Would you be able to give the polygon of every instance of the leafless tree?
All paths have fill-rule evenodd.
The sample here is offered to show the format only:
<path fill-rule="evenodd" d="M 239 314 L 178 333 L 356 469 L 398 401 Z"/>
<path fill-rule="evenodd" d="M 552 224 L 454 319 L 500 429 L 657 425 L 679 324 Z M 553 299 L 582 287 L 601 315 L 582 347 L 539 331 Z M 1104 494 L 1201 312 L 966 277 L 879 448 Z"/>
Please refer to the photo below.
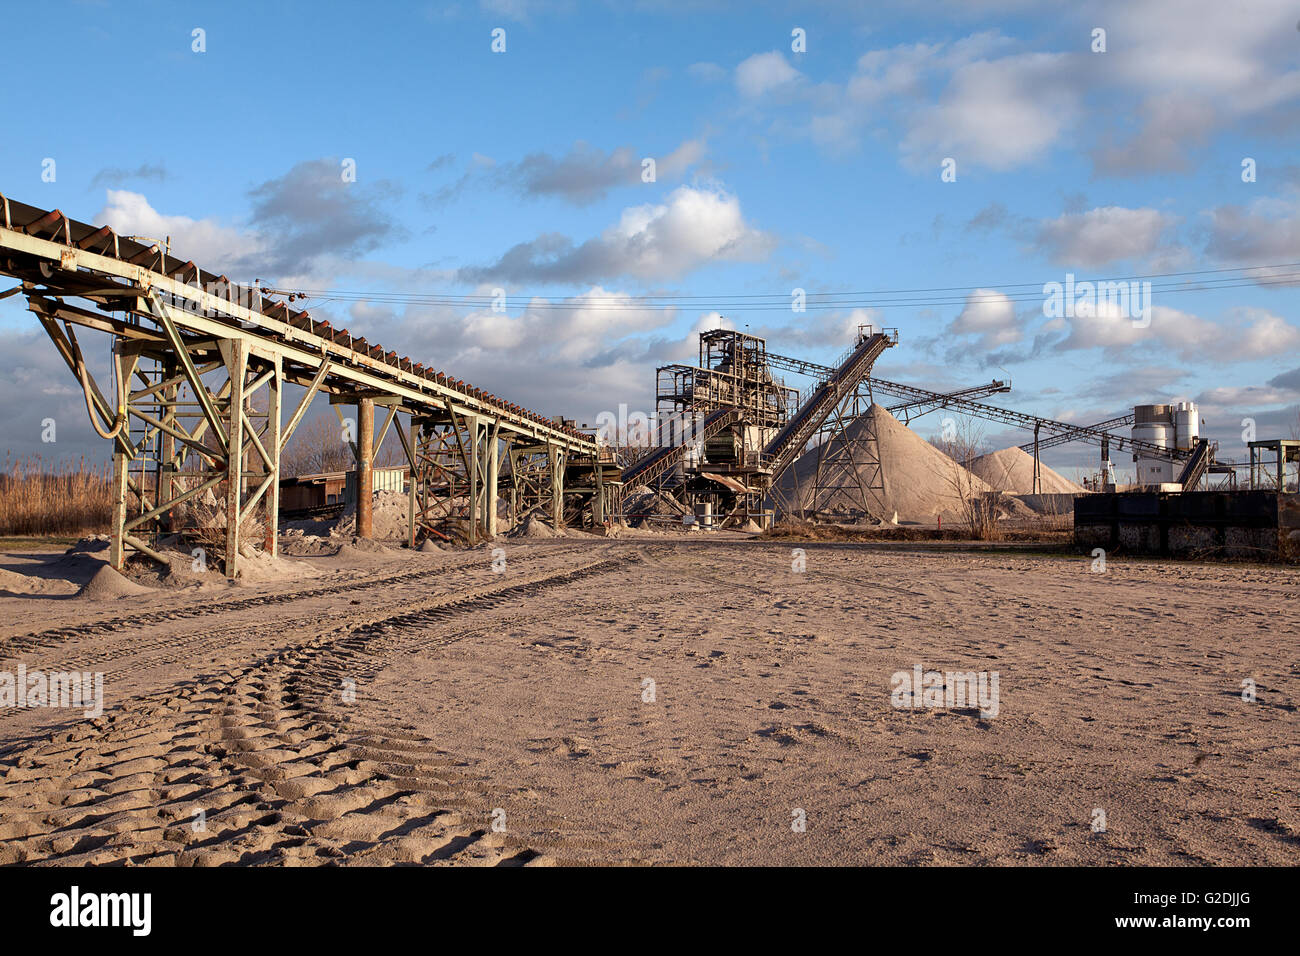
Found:
<path fill-rule="evenodd" d="M 300 475 L 344 471 L 355 466 L 354 454 L 341 425 L 332 416 L 326 417 L 322 416 L 310 421 L 303 421 L 295 431 L 281 457 L 281 475 L 285 477 L 295 477 Z"/>
<path fill-rule="evenodd" d="M 993 540 L 999 536 L 998 519 L 1002 504 L 1002 491 L 986 492 L 979 488 L 980 480 L 971 469 L 975 461 L 982 453 L 983 435 L 980 429 L 967 420 L 948 435 L 930 439 L 950 460 L 950 467 L 944 479 L 958 502 L 958 509 L 972 537 L 977 540 Z"/>

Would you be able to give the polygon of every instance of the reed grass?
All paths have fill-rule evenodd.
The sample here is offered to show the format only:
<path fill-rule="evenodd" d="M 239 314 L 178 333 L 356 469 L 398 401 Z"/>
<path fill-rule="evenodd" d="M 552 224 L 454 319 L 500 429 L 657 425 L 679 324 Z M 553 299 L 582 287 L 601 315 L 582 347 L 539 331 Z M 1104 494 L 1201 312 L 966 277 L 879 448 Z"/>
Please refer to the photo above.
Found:
<path fill-rule="evenodd" d="M 64 535 L 108 532 L 111 521 L 111 465 L 90 464 L 84 457 L 76 461 L 48 462 L 39 455 L 16 457 L 7 452 L 0 476 L 0 535 Z"/>

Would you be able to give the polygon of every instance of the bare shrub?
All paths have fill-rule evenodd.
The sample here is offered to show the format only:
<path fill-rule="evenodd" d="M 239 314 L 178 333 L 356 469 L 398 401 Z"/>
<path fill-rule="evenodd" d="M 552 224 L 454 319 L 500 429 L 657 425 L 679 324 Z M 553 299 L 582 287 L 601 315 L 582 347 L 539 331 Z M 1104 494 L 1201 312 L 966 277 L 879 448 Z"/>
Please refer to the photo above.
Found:
<path fill-rule="evenodd" d="M 295 431 L 281 457 L 280 468 L 283 477 L 344 471 L 354 466 L 355 460 L 350 445 L 344 441 L 341 425 L 331 416 L 302 422 Z"/>
<path fill-rule="evenodd" d="M 1002 491 L 986 492 L 977 487 L 979 480 L 971 469 L 974 462 L 982 453 L 983 435 L 979 428 L 967 421 L 949 438 L 931 439 L 933 443 L 950 458 L 950 467 L 943 479 L 957 501 L 961 518 L 974 540 L 999 540 L 1001 535 L 998 519 L 1004 504 Z"/>
<path fill-rule="evenodd" d="M 188 500 L 176 509 L 172 529 L 185 540 L 202 547 L 211 560 L 224 563 L 226 558 L 226 490 L 229 484 L 223 481 L 207 491 Z M 266 530 L 265 522 L 260 516 L 264 509 L 260 507 L 241 522 L 239 531 L 242 544 L 260 546 L 264 541 Z M 186 479 L 177 478 L 177 494 L 185 491 Z M 201 479 L 189 479 L 196 487 Z"/>

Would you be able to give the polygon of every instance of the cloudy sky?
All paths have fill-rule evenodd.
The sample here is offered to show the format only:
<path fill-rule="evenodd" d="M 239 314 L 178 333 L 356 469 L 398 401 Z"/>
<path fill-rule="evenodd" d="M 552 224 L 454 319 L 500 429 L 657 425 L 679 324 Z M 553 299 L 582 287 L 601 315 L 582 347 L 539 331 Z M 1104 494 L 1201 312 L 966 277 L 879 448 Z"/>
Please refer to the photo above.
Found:
<path fill-rule="evenodd" d="M 0 185 L 6 196 L 135 235 L 170 238 L 173 252 L 210 270 L 307 292 L 310 312 L 536 410 L 588 420 L 621 404 L 652 411 L 655 366 L 695 355 L 694 332 L 723 322 L 767 336 L 771 350 L 826 360 L 843 350 L 860 321 L 899 328 L 901 343 L 876 366 L 882 377 L 943 389 L 1011 376 L 1007 407 L 1084 423 L 1116 416 L 1135 403 L 1195 400 L 1224 458 L 1243 458 L 1242 419 L 1255 419 L 1260 437 L 1292 435 L 1300 392 L 1299 264 L 1300 260 L 1300 7 L 1276 1 L 1136 0 L 1050 6 L 1021 2 L 785 4 L 541 2 L 503 0 L 442 4 L 355 3 L 211 4 L 52 2 L 7 10 L 8 33 L 50 41 L 12 44 L 8 54 Z M 107 456 L 87 425 L 79 391 L 17 296 L 0 302 L 0 444 L 15 454 Z M 1051 314 L 1043 285 L 1083 279 L 1154 276 L 1144 318 L 1102 305 L 1084 314 Z M 1065 471 L 1094 464 L 1095 450 L 1067 445 L 1046 458 Z M 997 446 L 1029 438 L 990 423 L 984 435 Z M 85 94 L 64 98 L 50 80 L 70 73 Z M 40 443 L 42 418 L 59 421 L 56 446 Z M 807 311 L 790 309 L 794 289 L 808 293 Z M 101 365 L 107 343 L 86 339 Z M 488 304 L 504 289 L 505 311 Z"/>

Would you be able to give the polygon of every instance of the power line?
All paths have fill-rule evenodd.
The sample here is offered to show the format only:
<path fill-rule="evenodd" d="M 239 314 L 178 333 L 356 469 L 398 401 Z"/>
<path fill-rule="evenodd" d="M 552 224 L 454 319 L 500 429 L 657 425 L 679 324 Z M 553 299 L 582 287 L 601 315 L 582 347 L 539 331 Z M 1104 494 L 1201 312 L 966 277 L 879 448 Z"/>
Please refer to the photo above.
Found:
<path fill-rule="evenodd" d="M 1044 282 L 1000 283 L 996 284 L 848 292 L 807 293 L 804 298 L 805 311 L 823 312 L 835 309 L 870 308 L 914 308 L 1008 301 L 1015 302 L 1042 301 Z M 569 310 L 576 307 L 592 311 L 618 312 L 707 306 L 718 311 L 735 312 L 790 311 L 792 294 L 782 293 L 699 295 L 574 296 L 554 302 L 532 292 L 507 295 L 507 300 L 527 301 L 530 310 Z M 1299 284 L 1300 271 L 1262 274 L 1254 276 L 1230 273 L 1300 268 L 1300 262 L 1278 264 L 1075 280 L 1074 291 L 1089 282 L 1093 287 L 1136 282 L 1150 283 L 1150 293 L 1179 294 L 1249 287 L 1269 287 Z M 318 300 L 319 305 L 328 302 L 364 301 L 385 304 L 429 305 L 471 308 L 492 305 L 501 299 L 497 295 L 296 289 L 295 297 Z M 1003 292 L 999 289 L 1033 289 L 1038 290 Z M 1163 279 L 1181 280 L 1170 282 L 1152 281 Z M 1183 278 L 1217 276 L 1224 278 Z"/>

